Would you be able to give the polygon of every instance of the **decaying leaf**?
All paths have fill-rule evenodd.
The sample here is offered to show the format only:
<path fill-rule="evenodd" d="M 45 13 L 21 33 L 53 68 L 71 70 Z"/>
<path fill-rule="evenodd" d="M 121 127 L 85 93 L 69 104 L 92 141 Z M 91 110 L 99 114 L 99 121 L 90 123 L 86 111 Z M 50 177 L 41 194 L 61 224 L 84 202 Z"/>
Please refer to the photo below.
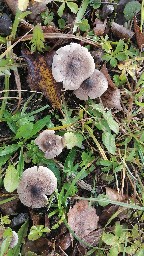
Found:
<path fill-rule="evenodd" d="M 42 91 L 47 99 L 51 102 L 52 106 L 58 109 L 61 109 L 61 102 L 60 100 L 58 87 L 52 75 L 51 68 L 49 67 L 47 62 L 44 56 L 38 53 L 32 54 L 28 51 L 27 50 L 23 50 L 22 53 L 23 57 L 25 58 L 28 65 L 28 80 L 30 88 L 34 90 L 38 90 Z"/>
<path fill-rule="evenodd" d="M 136 17 L 134 17 L 134 29 L 136 36 L 137 43 L 140 50 L 144 50 L 141 48 L 144 48 L 144 35 L 141 31 L 139 26 L 137 24 Z"/>
<path fill-rule="evenodd" d="M 95 230 L 91 232 L 86 236 L 84 238 L 85 242 L 92 245 L 92 246 L 96 246 L 99 242 L 101 236 L 103 232 L 104 231 L 100 228 L 97 230 Z"/>
<path fill-rule="evenodd" d="M 49 2 L 53 1 L 51 0 L 36 1 L 30 0 L 32 1 L 28 0 L 5 0 L 6 3 L 9 7 L 13 13 L 14 14 L 16 13 L 17 9 L 22 10 L 20 11 L 24 11 L 28 8 L 31 12 L 30 16 L 29 16 L 31 20 L 34 20 L 38 14 L 39 15 L 42 12 L 46 10 L 46 6 Z"/>
<path fill-rule="evenodd" d="M 111 29 L 114 35 L 115 35 L 119 38 L 129 40 L 127 39 L 131 39 L 134 35 L 134 32 L 128 29 L 123 26 L 118 24 L 119 23 L 112 22 L 111 27 Z"/>
<path fill-rule="evenodd" d="M 117 205 L 107 205 L 103 210 L 99 220 L 100 224 L 102 224 L 106 223 L 111 220 L 118 217 L 118 218 L 123 219 L 124 219 L 128 217 L 127 212 L 129 211 L 125 208 Z M 123 195 L 119 193 L 115 190 L 108 187 L 106 187 L 106 194 L 110 200 L 114 201 L 125 202 L 127 200 L 128 196 L 124 194 Z"/>
<path fill-rule="evenodd" d="M 94 29 L 92 30 L 94 30 L 94 34 L 98 36 L 102 36 L 104 34 L 106 27 L 106 20 L 103 22 L 100 20 L 96 18 L 95 21 L 94 25 L 95 25 Z"/>
<path fill-rule="evenodd" d="M 104 107 L 106 107 L 110 109 L 114 108 L 119 110 L 123 110 L 122 109 L 120 101 L 121 99 L 120 90 L 118 88 L 114 89 L 113 89 L 109 87 L 108 87 L 107 91 L 101 96 L 102 104 L 103 102 Z"/>
<path fill-rule="evenodd" d="M 115 89 L 116 87 L 110 76 L 106 67 L 106 64 L 104 64 L 101 69 L 101 71 L 105 76 L 107 78 L 108 84 L 111 88 Z"/>
<path fill-rule="evenodd" d="M 68 223 L 71 228 L 75 233 L 76 235 L 82 239 L 89 235 L 90 233 L 96 229 L 97 229 L 99 218 L 96 213 L 96 209 L 94 207 L 90 206 L 89 207 L 89 202 L 84 200 L 78 202 L 69 210 L 68 215 Z"/>
<path fill-rule="evenodd" d="M 120 201 L 120 202 L 125 200 L 126 199 L 126 195 L 121 195 L 123 194 L 117 193 L 119 192 L 115 190 L 108 187 L 106 187 L 106 194 L 110 200 L 115 201 Z"/>
<path fill-rule="evenodd" d="M 109 109 L 115 108 L 119 110 L 121 110 L 122 109 L 120 101 L 121 100 L 120 91 L 115 85 L 110 76 L 107 69 L 105 63 L 102 67 L 101 72 L 104 74 L 108 81 L 108 88 L 105 93 L 101 96 L 102 104 L 103 102 L 104 107 L 111 108 Z"/>

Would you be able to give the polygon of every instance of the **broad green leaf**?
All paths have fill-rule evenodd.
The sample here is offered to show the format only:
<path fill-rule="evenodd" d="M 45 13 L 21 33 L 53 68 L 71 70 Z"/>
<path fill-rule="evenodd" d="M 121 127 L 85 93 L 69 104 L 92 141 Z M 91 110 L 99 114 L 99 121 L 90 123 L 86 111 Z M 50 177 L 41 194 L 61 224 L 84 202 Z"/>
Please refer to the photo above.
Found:
<path fill-rule="evenodd" d="M 119 41 L 114 52 L 114 54 L 116 54 L 120 52 L 121 51 L 123 51 L 124 45 L 124 41 L 123 40 L 119 40 Z"/>
<path fill-rule="evenodd" d="M 65 7 L 65 3 L 62 3 L 57 12 L 60 17 L 62 17 Z"/>
<path fill-rule="evenodd" d="M 87 8 L 89 4 L 89 0 L 83 0 L 79 9 L 77 15 L 73 29 L 73 33 L 75 33 L 78 27 L 78 25 L 81 21 L 83 18 Z"/>
<path fill-rule="evenodd" d="M 110 61 L 110 65 L 113 67 L 116 67 L 117 65 L 117 59 L 115 57 L 111 57 Z"/>
<path fill-rule="evenodd" d="M 2 167 L 7 161 L 10 157 L 10 155 L 8 155 L 0 157 L 0 167 Z"/>
<path fill-rule="evenodd" d="M 19 175 L 17 171 L 13 165 L 9 165 L 6 171 L 5 177 L 4 180 L 4 186 L 7 191 L 11 193 L 12 192 L 18 187 L 19 181 Z"/>
<path fill-rule="evenodd" d="M 71 12 L 74 12 L 72 13 L 76 14 L 78 10 L 78 5 L 76 3 L 72 2 L 67 2 L 67 6 L 70 8 Z"/>
<path fill-rule="evenodd" d="M 33 126 L 33 128 L 30 134 L 29 133 L 29 138 L 33 137 L 35 135 L 40 131 L 41 131 L 46 125 L 47 127 L 50 122 L 50 116 L 48 116 L 44 117 L 44 118 L 37 121 Z"/>
<path fill-rule="evenodd" d="M 126 19 L 127 20 L 132 20 L 133 18 L 136 14 L 137 13 L 141 10 L 141 4 L 137 1 L 130 1 L 132 2 L 128 2 L 125 6 L 124 11 L 124 16 Z"/>
<path fill-rule="evenodd" d="M 28 236 L 28 239 L 32 241 L 36 240 L 42 236 L 44 232 L 45 233 L 51 232 L 50 231 L 50 229 L 48 227 L 44 228 L 44 225 L 38 225 L 36 226 L 32 226 L 30 230 L 30 232 Z"/>
<path fill-rule="evenodd" d="M 14 153 L 16 151 L 17 151 L 20 146 L 21 145 L 15 144 L 11 144 L 13 145 L 10 145 L 3 147 L 0 148 L 0 156 L 3 156 Z"/>
<path fill-rule="evenodd" d="M 23 125 L 18 129 L 15 137 L 16 139 L 21 138 L 25 138 L 25 139 L 29 138 L 29 136 L 33 129 L 33 124 L 34 123 L 31 122 L 27 123 Z"/>
<path fill-rule="evenodd" d="M 115 154 L 116 149 L 115 140 L 115 136 L 110 133 L 106 132 L 105 131 L 102 135 L 102 140 L 109 153 L 114 154 Z"/>
<path fill-rule="evenodd" d="M 3 256 L 8 255 L 6 254 L 9 247 L 9 245 L 11 241 L 12 237 L 11 239 L 11 236 L 7 236 L 9 237 L 5 238 L 1 245 L 0 252 L 0 256 Z M 10 256 L 12 256 L 11 254 Z"/>
<path fill-rule="evenodd" d="M 115 234 L 117 237 L 121 237 L 123 235 L 124 231 L 122 224 L 121 226 L 120 223 L 116 223 L 115 225 L 115 229 L 114 230 Z"/>
<path fill-rule="evenodd" d="M 114 235 L 110 233 L 106 233 L 104 232 L 102 236 L 102 241 L 108 245 L 115 245 L 115 236 Z"/>
<path fill-rule="evenodd" d="M 64 29 L 66 24 L 66 21 L 64 19 L 60 18 L 58 21 L 58 24 L 60 29 Z"/>
<path fill-rule="evenodd" d="M 79 29 L 84 32 L 89 30 L 90 28 L 90 26 L 87 19 L 83 19 L 79 24 L 78 22 L 79 26 Z"/>
<path fill-rule="evenodd" d="M 127 57 L 125 53 L 121 52 L 119 53 L 115 56 L 119 61 L 123 61 L 126 60 Z"/>
<path fill-rule="evenodd" d="M 119 247 L 118 245 L 116 246 L 115 246 L 111 248 L 110 249 L 109 256 L 118 256 L 119 254 L 119 249 L 118 251 Z"/>
<path fill-rule="evenodd" d="M 117 134 L 119 133 L 119 125 L 118 124 L 113 118 L 111 111 L 108 111 L 103 114 L 103 115 L 109 126 L 111 130 Z"/>
<path fill-rule="evenodd" d="M 68 132 L 64 134 L 64 141 L 65 145 L 68 149 L 72 149 L 75 145 L 76 146 L 81 148 L 83 139 L 83 136 L 79 133 Z"/>

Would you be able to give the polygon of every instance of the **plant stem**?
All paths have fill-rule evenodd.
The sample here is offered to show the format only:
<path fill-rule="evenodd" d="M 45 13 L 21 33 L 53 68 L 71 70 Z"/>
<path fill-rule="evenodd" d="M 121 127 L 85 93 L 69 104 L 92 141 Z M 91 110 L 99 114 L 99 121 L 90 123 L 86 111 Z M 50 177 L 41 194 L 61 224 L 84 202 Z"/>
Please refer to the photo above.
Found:
<path fill-rule="evenodd" d="M 99 150 L 101 155 L 102 156 L 104 160 L 108 160 L 108 159 L 103 149 L 96 138 L 93 134 L 93 130 L 87 125 L 85 124 L 84 126 L 86 130 L 87 130 L 89 134 L 92 138 Z"/>
<path fill-rule="evenodd" d="M 10 76 L 9 75 L 5 75 L 5 83 L 4 81 L 5 85 L 5 90 L 6 90 L 4 94 L 4 98 L 2 102 L 0 113 L 0 121 L 2 119 L 3 115 L 4 112 L 6 107 L 8 95 L 9 95 L 9 80 Z"/>

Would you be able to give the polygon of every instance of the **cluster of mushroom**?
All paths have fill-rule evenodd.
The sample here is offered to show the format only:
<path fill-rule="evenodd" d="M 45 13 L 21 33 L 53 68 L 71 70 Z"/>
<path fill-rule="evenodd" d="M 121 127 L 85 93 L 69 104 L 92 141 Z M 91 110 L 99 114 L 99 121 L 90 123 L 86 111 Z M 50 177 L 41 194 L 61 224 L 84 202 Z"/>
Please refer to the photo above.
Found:
<path fill-rule="evenodd" d="M 72 43 L 69 45 L 67 45 L 57 50 L 56 53 L 53 58 L 52 68 L 52 72 L 53 76 L 57 82 L 63 82 L 63 86 L 65 90 L 74 90 L 74 95 L 75 93 L 76 97 L 82 100 L 86 100 L 89 98 L 94 99 L 101 96 L 107 89 L 108 87 L 108 82 L 106 78 L 103 73 L 96 69 L 95 70 L 95 65 L 94 60 L 92 56 L 89 52 L 88 49 L 76 43 Z"/>

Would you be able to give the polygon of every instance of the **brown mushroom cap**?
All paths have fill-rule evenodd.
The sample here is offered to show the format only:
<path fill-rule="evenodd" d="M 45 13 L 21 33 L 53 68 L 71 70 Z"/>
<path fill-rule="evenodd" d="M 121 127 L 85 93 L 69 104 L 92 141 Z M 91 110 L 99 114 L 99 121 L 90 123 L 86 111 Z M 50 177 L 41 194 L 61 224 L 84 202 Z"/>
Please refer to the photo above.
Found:
<path fill-rule="evenodd" d="M 20 201 L 25 205 L 29 207 L 35 208 L 39 208 L 44 207 L 47 203 L 48 199 L 47 199 L 46 195 L 50 195 L 54 192 L 57 187 L 57 179 L 52 171 L 46 167 L 40 166 L 39 167 L 35 166 L 25 170 L 22 175 L 22 177 L 17 190 L 19 197 Z"/>
<path fill-rule="evenodd" d="M 45 130 L 36 138 L 35 142 L 37 146 L 38 144 L 39 149 L 40 149 L 45 153 L 45 157 L 48 159 L 51 159 L 55 157 L 61 153 L 64 147 L 62 140 L 62 137 L 58 135 L 55 135 L 55 131 L 51 130 Z"/>
<path fill-rule="evenodd" d="M 101 96 L 107 89 L 108 87 L 108 82 L 106 78 L 103 73 L 96 69 L 95 69 L 94 73 L 87 79 L 81 84 L 80 88 L 74 91 L 75 96 L 81 100 L 88 100 L 88 96 L 90 99 L 94 99 Z"/>
<path fill-rule="evenodd" d="M 54 56 L 52 66 L 52 73 L 54 77 L 57 82 L 63 82 L 63 87 L 67 90 L 74 90 L 78 89 L 84 80 L 91 76 L 94 71 L 95 67 L 94 60 L 90 53 L 88 52 L 87 48 L 84 47 L 79 44 L 75 43 L 71 43 L 70 45 L 67 45 L 57 50 L 55 55 Z"/>

